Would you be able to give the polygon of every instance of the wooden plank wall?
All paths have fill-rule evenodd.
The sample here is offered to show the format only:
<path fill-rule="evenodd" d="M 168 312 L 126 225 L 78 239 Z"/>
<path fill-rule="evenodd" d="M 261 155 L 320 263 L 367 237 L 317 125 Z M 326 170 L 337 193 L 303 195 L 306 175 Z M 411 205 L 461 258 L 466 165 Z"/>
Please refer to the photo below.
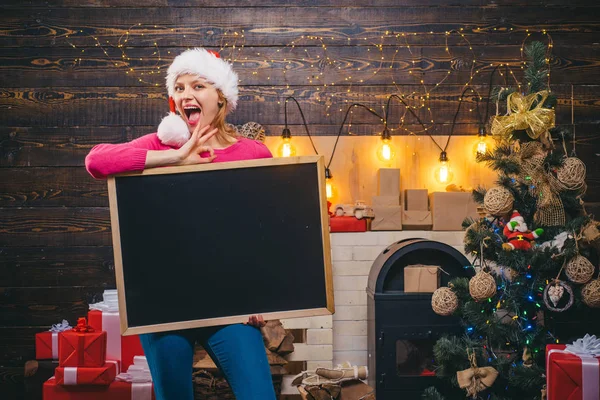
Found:
<path fill-rule="evenodd" d="M 167 110 L 166 93 L 158 70 L 185 47 L 200 45 L 218 49 L 226 43 L 225 55 L 235 54 L 242 85 L 239 109 L 230 120 L 237 125 L 251 120 L 262 123 L 269 135 L 280 135 L 283 122 L 283 99 L 291 94 L 299 100 L 316 136 L 337 134 L 347 102 L 359 101 L 380 111 L 390 93 L 404 94 L 415 106 L 422 91 L 421 78 L 431 90 L 429 102 L 438 135 L 448 134 L 461 90 L 469 79 L 470 58 L 475 55 L 475 68 L 481 70 L 472 83 L 484 97 L 487 93 L 490 64 L 511 62 L 518 80 L 523 76 L 518 64 L 520 47 L 528 32 L 532 39 L 549 40 L 540 30 L 546 29 L 554 41 L 551 82 L 559 101 L 557 123 L 571 124 L 571 96 L 573 92 L 578 155 L 587 163 L 589 190 L 586 197 L 590 210 L 600 210 L 599 126 L 600 122 L 600 46 L 598 42 L 600 6 L 592 0 L 507 1 L 444 0 L 249 0 L 241 2 L 144 0 L 5 0 L 0 8 L 0 188 L 0 392 L 3 398 L 22 398 L 23 364 L 34 357 L 34 334 L 65 318 L 72 320 L 86 312 L 88 302 L 95 300 L 105 287 L 114 287 L 113 266 L 106 183 L 92 180 L 83 168 L 84 156 L 96 142 L 122 142 L 152 131 Z M 456 135 L 474 135 L 478 129 L 477 113 L 460 113 Z M 353 113 L 353 134 L 372 134 L 373 118 L 365 113 Z M 128 36 L 125 65 L 115 44 Z M 296 110 L 290 116 L 294 131 L 303 134 Z M 467 94 L 465 104 L 472 109 L 476 104 L 474 94 Z M 403 111 L 396 102 L 391 115 L 400 115 Z M 408 129 L 418 129 L 413 120 L 407 119 Z M 237 53 L 230 53 L 235 40 Z M 323 43 L 308 36 L 323 37 Z M 334 83 L 326 88 L 319 82 Z M 438 88 L 433 84 L 446 78 Z M 335 65 L 327 64 L 328 55 Z"/>

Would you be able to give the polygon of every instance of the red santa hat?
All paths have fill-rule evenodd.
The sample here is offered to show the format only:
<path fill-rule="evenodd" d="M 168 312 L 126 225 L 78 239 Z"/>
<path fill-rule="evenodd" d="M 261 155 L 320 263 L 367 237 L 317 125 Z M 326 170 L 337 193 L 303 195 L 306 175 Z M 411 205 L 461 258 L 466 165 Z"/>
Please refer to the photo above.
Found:
<path fill-rule="evenodd" d="M 520 224 L 525 222 L 524 218 L 521 215 L 517 210 L 514 210 L 511 216 L 510 221 L 514 221 L 519 223 Z"/>
<path fill-rule="evenodd" d="M 236 107 L 238 99 L 238 76 L 227 61 L 222 60 L 217 52 L 200 48 L 194 48 L 183 52 L 174 59 L 167 72 L 166 85 L 169 95 L 170 113 L 161 122 L 158 129 L 158 136 L 162 143 L 173 146 L 182 146 L 190 137 L 189 130 L 184 120 L 176 114 L 175 106 L 172 96 L 175 91 L 175 84 L 178 77 L 187 74 L 195 75 L 205 79 L 222 92 L 227 101 L 227 112 L 233 111 Z"/>

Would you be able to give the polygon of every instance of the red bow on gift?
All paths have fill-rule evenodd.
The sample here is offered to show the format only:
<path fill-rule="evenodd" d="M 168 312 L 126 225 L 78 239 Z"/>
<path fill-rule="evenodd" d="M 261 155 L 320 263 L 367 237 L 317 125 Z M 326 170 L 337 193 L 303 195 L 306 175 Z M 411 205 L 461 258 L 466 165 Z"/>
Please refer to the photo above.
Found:
<path fill-rule="evenodd" d="M 78 318 L 77 323 L 77 324 L 73 329 L 73 331 L 80 333 L 84 333 L 95 332 L 94 328 L 93 328 L 87 324 L 87 321 L 85 317 Z"/>

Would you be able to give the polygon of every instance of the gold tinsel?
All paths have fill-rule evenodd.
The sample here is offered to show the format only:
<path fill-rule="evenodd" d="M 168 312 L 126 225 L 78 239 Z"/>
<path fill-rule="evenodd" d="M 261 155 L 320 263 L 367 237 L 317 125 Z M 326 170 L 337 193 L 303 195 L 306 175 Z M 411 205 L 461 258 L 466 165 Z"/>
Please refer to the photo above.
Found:
<path fill-rule="evenodd" d="M 501 216 L 506 214 L 513 210 L 513 206 L 514 198 L 511 192 L 507 189 L 501 186 L 489 188 L 484 197 L 484 207 L 491 215 L 496 216 Z"/>
<path fill-rule="evenodd" d="M 432 308 L 435 313 L 439 315 L 445 316 L 449 316 L 455 311 L 458 306 L 458 299 L 456 295 L 452 289 L 448 287 L 441 287 L 436 289 L 432 296 Z"/>
<path fill-rule="evenodd" d="M 600 279 L 595 279 L 586 284 L 582 289 L 581 294 L 582 292 L 582 299 L 585 304 L 592 308 L 600 308 Z"/>
<path fill-rule="evenodd" d="M 566 189 L 573 190 L 577 190 L 582 188 L 585 186 L 586 168 L 585 164 L 579 159 L 575 157 L 567 157 L 564 161 L 562 166 L 557 171 L 557 179 L 564 185 Z"/>
<path fill-rule="evenodd" d="M 595 268 L 593 264 L 586 258 L 578 254 L 569 261 L 565 269 L 566 274 L 569 279 L 570 280 L 575 283 L 582 284 L 587 283 L 593 276 Z"/>
<path fill-rule="evenodd" d="M 533 139 L 537 139 L 544 135 L 542 139 L 547 140 L 548 130 L 554 127 L 555 123 L 555 113 L 553 109 L 542 108 L 542 106 L 548 95 L 548 91 L 543 91 L 525 96 L 517 92 L 511 93 L 507 99 L 507 116 L 495 116 L 492 122 L 491 133 L 509 141 L 514 130 L 526 130 L 529 137 Z M 540 95 L 541 97 L 535 108 L 531 109 L 533 103 L 537 100 Z"/>
<path fill-rule="evenodd" d="M 479 271 L 475 276 L 470 279 L 469 284 L 469 291 L 471 295 L 475 301 L 480 301 L 485 300 L 491 297 L 495 294 L 497 289 L 495 280 L 493 276 L 488 273 L 484 271 Z"/>

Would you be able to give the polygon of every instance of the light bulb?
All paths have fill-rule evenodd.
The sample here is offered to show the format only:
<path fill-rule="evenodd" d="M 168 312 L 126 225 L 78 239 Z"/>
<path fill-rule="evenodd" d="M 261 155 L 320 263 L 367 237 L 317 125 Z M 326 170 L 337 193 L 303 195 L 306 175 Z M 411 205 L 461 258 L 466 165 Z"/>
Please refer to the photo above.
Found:
<path fill-rule="evenodd" d="M 481 155 L 485 155 L 487 152 L 487 138 L 484 127 L 480 127 L 479 129 L 478 140 L 475 145 L 474 150 L 475 156 Z"/>
<path fill-rule="evenodd" d="M 335 193 L 335 188 L 333 182 L 333 178 L 331 172 L 328 167 L 325 169 L 326 187 L 326 197 L 329 201 L 330 200 L 334 197 Z"/>
<path fill-rule="evenodd" d="M 443 184 L 447 184 L 451 182 L 453 178 L 453 172 L 450 166 L 449 161 L 447 157 L 446 152 L 442 151 L 439 161 L 439 165 L 435 171 L 435 178 L 438 183 Z"/>
<path fill-rule="evenodd" d="M 395 158 L 395 153 L 394 148 L 391 142 L 391 136 L 388 129 L 385 128 L 381 136 L 381 142 L 378 147 L 377 152 L 377 156 L 380 161 L 385 162 L 389 162 Z"/>
<path fill-rule="evenodd" d="M 288 128 L 284 128 L 282 135 L 281 134 L 282 139 L 282 143 L 278 146 L 277 153 L 279 157 L 290 157 L 295 156 L 296 152 L 296 148 L 291 141 L 291 133 Z"/>

